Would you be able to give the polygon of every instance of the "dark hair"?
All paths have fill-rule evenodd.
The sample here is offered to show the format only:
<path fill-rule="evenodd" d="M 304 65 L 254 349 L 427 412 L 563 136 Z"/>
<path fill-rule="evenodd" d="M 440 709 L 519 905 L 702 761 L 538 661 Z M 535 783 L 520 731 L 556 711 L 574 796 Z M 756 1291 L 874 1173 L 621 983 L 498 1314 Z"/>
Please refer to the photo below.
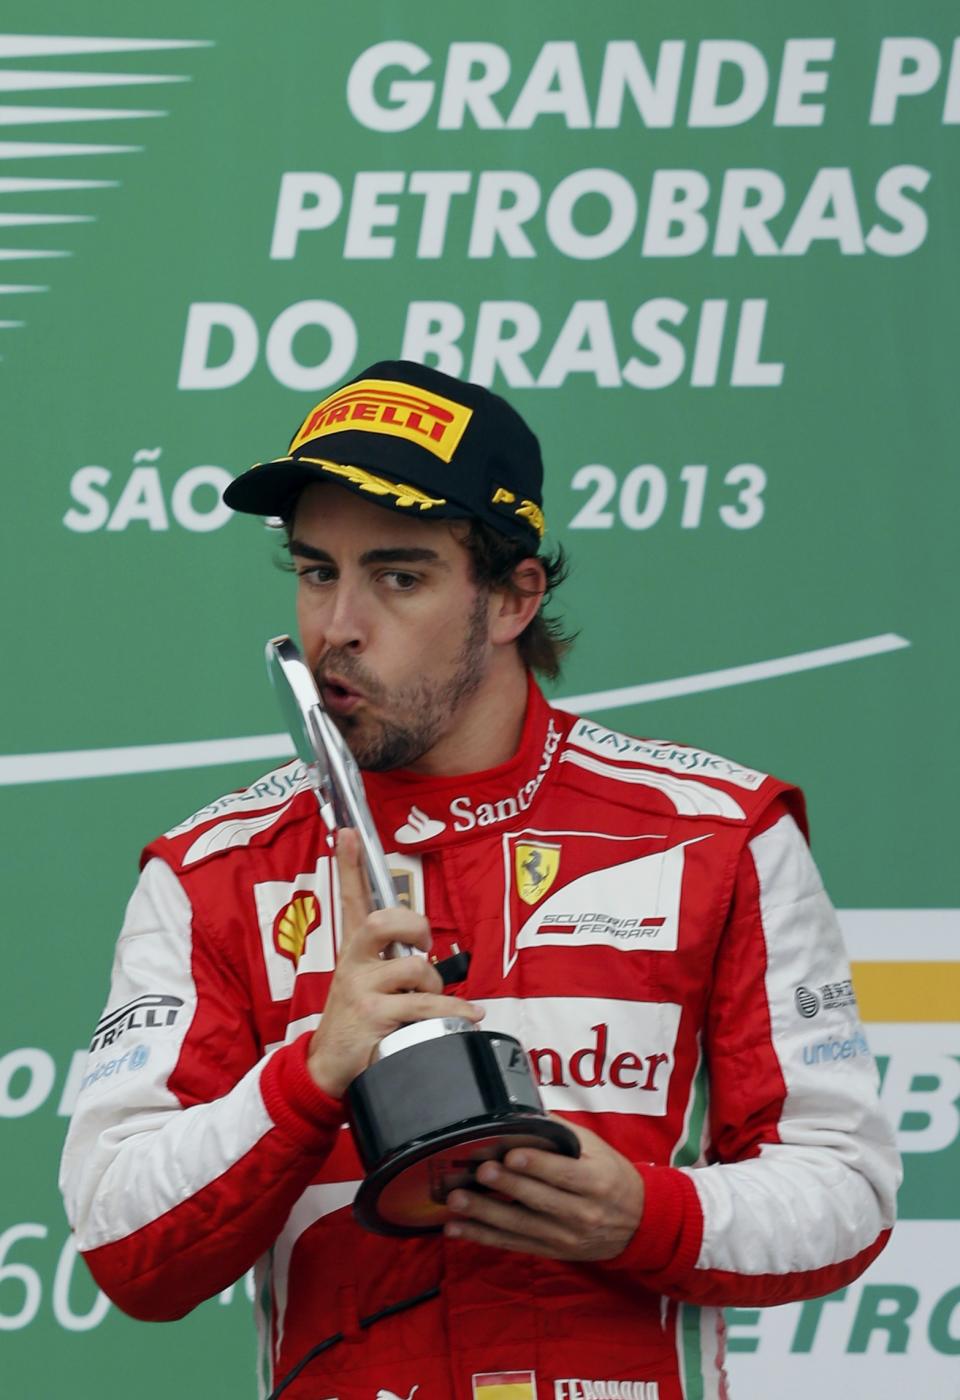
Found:
<path fill-rule="evenodd" d="M 535 556 L 543 566 L 546 574 L 546 585 L 539 611 L 516 640 L 521 659 L 528 668 L 552 680 L 559 675 L 563 658 L 572 645 L 576 634 L 566 632 L 560 619 L 548 616 L 544 610 L 554 590 L 565 581 L 569 571 L 569 560 L 560 544 L 552 554 Z M 530 549 L 523 541 L 506 537 L 477 519 L 470 519 L 466 533 L 459 537 L 471 557 L 474 581 L 483 587 L 504 588 L 517 596 L 529 596 L 530 591 L 518 584 L 513 576 L 515 568 L 524 560 L 531 557 Z"/>

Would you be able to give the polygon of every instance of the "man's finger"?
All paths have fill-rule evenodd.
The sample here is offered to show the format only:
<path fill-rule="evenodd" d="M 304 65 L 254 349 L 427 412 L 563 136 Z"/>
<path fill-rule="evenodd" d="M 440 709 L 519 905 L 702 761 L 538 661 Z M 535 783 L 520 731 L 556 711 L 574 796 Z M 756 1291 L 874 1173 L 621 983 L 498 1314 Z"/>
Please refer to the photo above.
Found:
<path fill-rule="evenodd" d="M 390 1010 L 397 1026 L 433 1018 L 460 1017 L 477 1023 L 486 1015 L 483 1008 L 471 1003 L 447 996 L 417 991 L 404 991 L 396 994 L 396 1002 L 391 1004 Z"/>
<path fill-rule="evenodd" d="M 370 990 L 385 994 L 416 991 L 443 996 L 443 982 L 434 965 L 424 958 L 407 958 L 379 960 L 375 968 L 370 970 L 368 986 Z"/>
<path fill-rule="evenodd" d="M 518 1148 L 507 1153 L 503 1164 L 508 1171 L 537 1180 L 560 1190 L 579 1194 L 583 1191 L 585 1158 L 570 1158 L 562 1154 L 538 1149 Z"/>
<path fill-rule="evenodd" d="M 357 832 L 351 828 L 341 828 L 337 834 L 336 858 L 338 867 L 342 916 L 342 944 L 347 946 L 352 935 L 362 924 L 371 910 L 363 863 L 361 843 Z"/>
<path fill-rule="evenodd" d="M 360 935 L 355 940 L 355 946 L 362 944 L 364 955 L 377 956 L 387 953 L 393 943 L 399 943 L 427 954 L 433 944 L 429 924 L 425 917 L 401 906 L 388 909 L 376 910 L 367 916 Z"/>
<path fill-rule="evenodd" d="M 480 1185 L 509 1198 L 529 1210 L 561 1220 L 569 1219 L 576 1209 L 581 1197 L 533 1177 L 512 1172 L 501 1163 L 489 1162 L 483 1164 L 477 1173 L 477 1180 Z"/>
<path fill-rule="evenodd" d="M 512 1237 L 553 1249 L 569 1249 L 574 1242 L 565 1224 L 555 1218 L 538 1214 L 512 1202 L 500 1200 L 494 1196 L 482 1196 L 472 1192 L 458 1190 L 451 1193 L 446 1203 L 456 1219 Z"/>
<path fill-rule="evenodd" d="M 444 1234 L 447 1238 L 467 1241 L 491 1248 L 554 1259 L 566 1257 L 565 1253 L 558 1248 L 544 1242 L 533 1240 L 527 1236 L 515 1235 L 465 1219 L 449 1220 L 444 1226 Z"/>

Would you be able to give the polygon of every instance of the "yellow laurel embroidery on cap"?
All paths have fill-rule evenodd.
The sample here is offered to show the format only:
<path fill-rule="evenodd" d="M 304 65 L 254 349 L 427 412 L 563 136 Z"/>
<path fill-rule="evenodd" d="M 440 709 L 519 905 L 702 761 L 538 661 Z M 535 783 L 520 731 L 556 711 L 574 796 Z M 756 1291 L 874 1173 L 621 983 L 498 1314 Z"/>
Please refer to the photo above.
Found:
<path fill-rule="evenodd" d="M 394 496 L 398 507 L 404 508 L 417 506 L 421 511 L 446 504 L 445 498 L 434 498 L 414 487 L 405 484 L 392 482 L 357 466 L 341 464 L 326 460 L 302 456 L 296 460 L 320 466 L 329 473 L 343 477 L 357 485 L 363 490 L 379 496 Z"/>
<path fill-rule="evenodd" d="M 546 529 L 544 516 L 542 510 L 534 502 L 524 499 L 513 513 L 518 516 L 527 520 L 537 532 L 538 536 L 542 538 Z M 493 504 L 513 504 L 517 498 L 514 493 L 503 487 L 497 487 L 491 498 Z"/>
<path fill-rule="evenodd" d="M 290 444 L 289 452 L 294 453 L 299 447 L 328 435 L 346 431 L 371 433 L 401 438 L 414 443 L 446 463 L 450 462 L 473 415 L 473 409 L 424 389 L 398 381 L 369 379 L 353 382 L 336 391 L 313 409 Z"/>
<path fill-rule="evenodd" d="M 515 512 L 515 514 L 529 521 L 541 539 L 544 535 L 546 528 L 544 515 L 540 507 L 533 502 L 525 499 Z"/>

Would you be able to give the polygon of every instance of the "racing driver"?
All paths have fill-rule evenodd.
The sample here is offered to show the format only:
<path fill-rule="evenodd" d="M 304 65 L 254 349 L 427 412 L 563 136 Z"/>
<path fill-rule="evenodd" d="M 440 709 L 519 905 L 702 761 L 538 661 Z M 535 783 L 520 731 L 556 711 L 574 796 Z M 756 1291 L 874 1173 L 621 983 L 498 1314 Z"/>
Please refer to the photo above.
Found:
<path fill-rule="evenodd" d="M 837 922 L 806 845 L 802 794 L 769 775 L 684 745 L 637 740 L 548 705 L 533 674 L 556 675 L 563 640 L 542 607 L 562 569 L 540 549 L 544 528 L 540 445 L 519 414 L 492 392 L 410 362 L 378 362 L 311 409 L 284 456 L 244 472 L 225 492 L 235 510 L 282 519 L 296 576 L 299 639 L 327 706 L 362 769 L 369 802 L 403 903 L 369 914 L 355 832 L 343 832 L 333 860 L 305 770 L 296 760 L 205 807 L 148 846 L 121 933 L 107 1006 L 93 1037 L 92 1069 L 131 1053 L 124 1072 L 87 1073 L 63 1156 L 62 1185 L 78 1245 L 101 1288 L 138 1319 L 176 1319 L 255 1267 L 262 1394 L 294 1400 L 598 1400 L 691 1400 L 725 1395 L 723 1306 L 768 1306 L 825 1294 L 850 1283 L 882 1249 L 892 1225 L 899 1167 L 859 1020 Z M 344 1123 L 343 1094 L 384 1035 L 403 1024 L 452 1013 L 517 1036 L 528 1052 L 546 1105 L 576 1130 L 578 1160 L 521 1146 L 478 1170 L 478 1189 L 455 1189 L 442 1233 L 399 1240 L 363 1231 L 350 1210 L 362 1171 Z M 824 1032 L 856 1050 L 825 1066 L 804 1056 L 813 1006 Z M 446 988 L 433 964 L 457 947 L 470 958 L 464 981 Z M 431 958 L 380 956 L 397 939 Z"/>

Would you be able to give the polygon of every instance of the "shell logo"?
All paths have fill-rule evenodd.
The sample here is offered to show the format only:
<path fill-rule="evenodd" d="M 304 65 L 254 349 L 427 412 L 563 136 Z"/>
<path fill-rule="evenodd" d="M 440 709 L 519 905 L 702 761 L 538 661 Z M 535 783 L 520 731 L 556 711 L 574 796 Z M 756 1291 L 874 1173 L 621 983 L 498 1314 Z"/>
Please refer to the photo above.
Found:
<path fill-rule="evenodd" d="M 292 961 L 296 968 L 303 953 L 308 936 L 320 924 L 320 906 L 316 894 L 311 891 L 297 891 L 290 900 L 279 912 L 275 920 L 273 932 L 275 947 L 280 954 Z"/>

